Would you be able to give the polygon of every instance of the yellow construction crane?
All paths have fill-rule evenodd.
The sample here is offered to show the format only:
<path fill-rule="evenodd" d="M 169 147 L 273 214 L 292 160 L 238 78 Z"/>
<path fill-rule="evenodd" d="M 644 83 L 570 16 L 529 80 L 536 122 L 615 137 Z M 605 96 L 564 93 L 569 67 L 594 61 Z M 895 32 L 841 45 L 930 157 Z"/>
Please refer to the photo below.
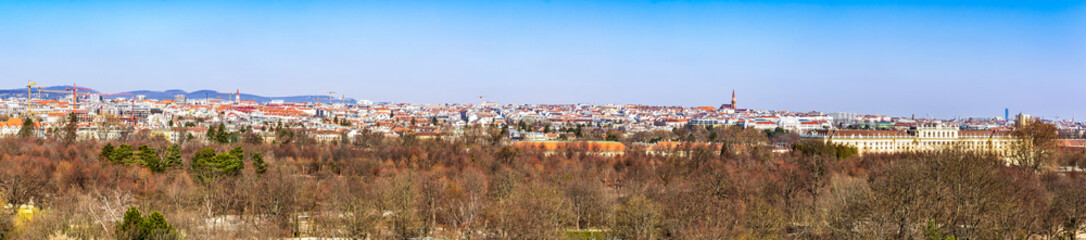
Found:
<path fill-rule="evenodd" d="M 75 90 L 67 91 L 51 90 L 45 89 L 47 90 L 43 90 L 39 87 L 38 91 L 39 97 L 40 99 L 41 92 L 56 93 L 67 94 L 71 94 L 72 98 L 71 103 L 71 112 L 75 112 L 77 108 L 76 105 L 78 104 L 77 100 L 80 95 L 87 95 L 91 93 L 82 93 L 78 92 Z"/>
<path fill-rule="evenodd" d="M 28 80 L 28 83 L 26 87 L 28 88 L 27 105 L 27 111 L 28 113 L 32 113 L 33 112 L 31 108 L 31 90 L 34 85 L 38 84 L 37 82 L 33 82 L 30 80 Z"/>

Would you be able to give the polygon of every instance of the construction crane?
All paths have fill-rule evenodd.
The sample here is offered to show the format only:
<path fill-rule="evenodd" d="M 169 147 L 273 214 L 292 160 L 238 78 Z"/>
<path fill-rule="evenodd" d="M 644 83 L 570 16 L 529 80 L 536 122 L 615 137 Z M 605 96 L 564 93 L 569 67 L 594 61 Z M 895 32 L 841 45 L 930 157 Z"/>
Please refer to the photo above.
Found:
<path fill-rule="evenodd" d="M 27 109 L 28 113 L 33 113 L 31 106 L 31 98 L 32 98 L 31 94 L 31 90 L 34 85 L 39 84 L 36 82 L 32 82 L 32 81 L 28 79 L 28 82 L 26 86 L 28 88 L 27 103 Z"/>
<path fill-rule="evenodd" d="M 41 92 L 59 93 L 72 94 L 72 98 L 71 102 L 72 112 L 75 112 L 77 104 L 78 104 L 77 99 L 79 96 L 81 94 L 85 95 L 90 93 L 79 93 L 78 91 L 81 90 L 87 91 L 92 89 L 84 88 L 79 88 L 74 84 L 70 87 L 65 87 L 65 91 L 51 90 L 43 90 L 40 86 L 38 90 L 39 92 L 39 99 Z"/>
<path fill-rule="evenodd" d="M 235 93 L 223 92 L 215 92 L 218 94 L 235 95 L 235 103 L 240 103 L 240 89 L 237 89 Z M 219 98 L 221 101 L 221 96 Z"/>
<path fill-rule="evenodd" d="M 328 100 L 328 104 L 331 105 L 334 98 L 334 91 L 323 91 L 319 93 L 327 93 L 329 96 Z M 319 101 L 318 102 L 319 104 Z"/>
<path fill-rule="evenodd" d="M 41 92 L 52 93 L 61 93 L 65 94 L 74 93 L 72 92 L 67 91 L 51 90 L 46 89 L 44 90 L 40 88 L 38 90 L 39 98 L 40 100 Z M 73 94 L 72 101 L 72 110 L 74 113 L 75 107 L 75 99 L 77 95 Z"/>

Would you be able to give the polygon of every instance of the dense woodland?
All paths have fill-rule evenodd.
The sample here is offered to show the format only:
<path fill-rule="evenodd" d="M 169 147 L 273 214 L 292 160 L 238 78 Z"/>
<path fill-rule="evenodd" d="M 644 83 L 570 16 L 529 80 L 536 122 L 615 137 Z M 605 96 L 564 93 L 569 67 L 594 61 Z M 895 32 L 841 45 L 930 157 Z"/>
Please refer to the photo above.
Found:
<path fill-rule="evenodd" d="M 1066 239 L 1082 229 L 1086 214 L 1086 176 L 1064 167 L 1086 164 L 1083 152 L 1056 148 L 1043 138 L 1029 148 L 1031 164 L 1007 165 L 1002 157 L 951 149 L 931 153 L 854 156 L 848 148 L 801 141 L 793 134 L 729 128 L 694 129 L 639 133 L 615 139 L 630 143 L 626 154 L 607 158 L 572 148 L 552 155 L 530 149 L 513 148 L 491 129 L 469 129 L 464 136 L 432 139 L 390 138 L 371 132 L 333 143 L 317 143 L 302 130 L 278 130 L 290 138 L 267 144 L 256 141 L 219 141 L 189 140 L 179 144 L 135 133 L 119 141 L 74 141 L 65 137 L 37 138 L 28 135 L 0 139 L 0 180 L 7 209 L 0 217 L 0 239 L 260 239 L 302 237 L 357 239 L 403 239 L 421 237 L 456 239 L 990 239 Z M 656 140 L 713 142 L 722 148 L 680 147 L 667 154 L 649 155 L 636 143 Z M 771 142 L 791 142 L 794 152 L 774 153 L 762 145 Z M 588 128 L 584 134 L 606 138 L 609 133 Z M 21 214 L 16 206 L 32 206 L 33 214 Z"/>

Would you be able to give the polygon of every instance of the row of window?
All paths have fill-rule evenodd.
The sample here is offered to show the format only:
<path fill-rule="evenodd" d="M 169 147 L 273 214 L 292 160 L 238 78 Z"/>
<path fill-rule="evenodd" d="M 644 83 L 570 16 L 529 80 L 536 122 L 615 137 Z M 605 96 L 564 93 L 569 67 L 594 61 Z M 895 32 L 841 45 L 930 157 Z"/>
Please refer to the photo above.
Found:
<path fill-rule="evenodd" d="M 995 148 L 999 148 L 1004 145 L 997 141 L 996 142 L 974 141 L 925 141 L 914 144 L 913 142 L 906 142 L 904 141 L 900 143 L 888 141 L 881 141 L 877 142 L 846 142 L 844 143 L 864 150 L 887 151 L 906 151 L 911 150 L 915 147 L 926 149 L 936 148 L 952 144 L 957 144 L 971 149 L 986 148 L 992 147 Z"/>

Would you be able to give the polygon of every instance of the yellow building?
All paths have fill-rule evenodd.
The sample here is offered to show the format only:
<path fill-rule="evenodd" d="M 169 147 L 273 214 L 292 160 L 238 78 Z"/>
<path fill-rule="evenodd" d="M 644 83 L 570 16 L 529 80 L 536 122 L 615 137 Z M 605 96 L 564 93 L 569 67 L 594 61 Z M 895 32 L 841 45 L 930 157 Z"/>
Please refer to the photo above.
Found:
<path fill-rule="evenodd" d="M 570 151 L 581 151 L 593 154 L 610 157 L 624 154 L 626 150 L 626 146 L 620 142 L 610 141 L 527 141 L 514 143 L 513 147 L 525 150 L 536 150 L 543 151 L 546 155 L 550 155 Z"/>
<path fill-rule="evenodd" d="M 915 151 L 929 151 L 943 149 L 956 146 L 969 150 L 995 153 L 1006 157 L 1014 140 L 1011 136 L 1009 131 L 991 130 L 962 130 L 938 126 L 925 126 L 923 127 L 916 127 L 906 131 L 896 130 L 847 130 L 843 129 L 817 130 L 803 137 L 813 139 L 821 139 L 825 142 L 855 147 L 861 155 L 865 153 L 895 153 Z"/>

